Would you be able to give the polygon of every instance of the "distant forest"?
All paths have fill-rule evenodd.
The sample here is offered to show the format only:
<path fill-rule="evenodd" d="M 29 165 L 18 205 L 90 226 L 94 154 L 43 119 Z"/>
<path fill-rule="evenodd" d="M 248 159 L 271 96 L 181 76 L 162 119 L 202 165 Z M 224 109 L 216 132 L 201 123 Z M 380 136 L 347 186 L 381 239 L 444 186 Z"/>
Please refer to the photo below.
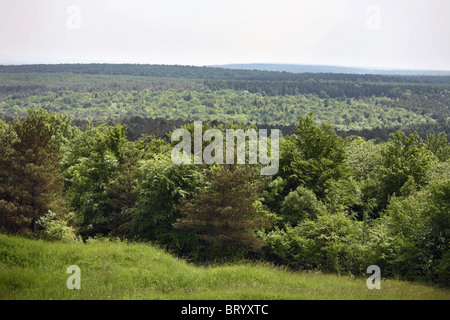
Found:
<path fill-rule="evenodd" d="M 66 73 L 89 74 L 118 75 L 128 75 L 172 78 L 195 79 L 224 80 L 253 80 L 276 81 L 302 81 L 309 80 L 342 81 L 375 82 L 430 83 L 450 83 L 450 76 L 444 76 L 422 75 L 418 76 L 398 75 L 352 74 L 353 73 L 295 73 L 279 71 L 250 70 L 242 69 L 230 69 L 215 67 L 208 67 L 173 65 L 118 64 L 36 64 L 32 65 L 0 65 L 0 73 Z"/>
<path fill-rule="evenodd" d="M 409 133 L 416 132 L 423 137 L 432 133 L 449 132 L 450 110 L 450 76 L 420 76 L 323 73 L 295 73 L 253 70 L 236 70 L 208 67 L 128 64 L 70 64 L 48 65 L 33 65 L 0 66 L 0 117 L 5 120 L 26 116 L 28 109 L 43 109 L 68 115 L 81 126 L 88 121 L 126 124 L 130 137 L 137 138 L 143 134 L 153 134 L 162 137 L 175 126 L 196 120 L 210 121 L 214 123 L 252 123 L 260 127 L 277 127 L 285 134 L 291 134 L 298 119 L 312 112 L 317 123 L 330 123 L 341 136 L 359 135 L 369 139 L 376 138 L 386 140 L 390 133 L 400 130 Z"/>
<path fill-rule="evenodd" d="M 298 73 L 305 73 L 309 72 L 320 73 L 339 73 L 362 74 L 398 75 L 431 75 L 446 76 L 450 75 L 450 71 L 438 70 L 391 69 L 355 67 L 336 66 L 328 65 L 293 64 L 281 64 L 259 63 L 251 63 L 249 64 L 236 64 L 214 65 L 214 67 L 218 67 L 230 69 L 236 69 L 259 70 Z"/>

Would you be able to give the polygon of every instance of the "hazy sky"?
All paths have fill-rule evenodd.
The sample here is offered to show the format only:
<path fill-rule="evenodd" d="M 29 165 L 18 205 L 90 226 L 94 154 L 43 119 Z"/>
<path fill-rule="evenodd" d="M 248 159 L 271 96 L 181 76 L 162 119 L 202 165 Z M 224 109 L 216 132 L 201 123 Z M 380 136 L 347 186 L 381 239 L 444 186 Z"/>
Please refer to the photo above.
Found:
<path fill-rule="evenodd" d="M 203 65 L 237 63 L 277 63 L 337 65 L 375 67 L 450 70 L 450 0 L 243 0 L 4 0 L 0 0 L 0 64 L 88 62 L 170 64 L 191 65 Z"/>

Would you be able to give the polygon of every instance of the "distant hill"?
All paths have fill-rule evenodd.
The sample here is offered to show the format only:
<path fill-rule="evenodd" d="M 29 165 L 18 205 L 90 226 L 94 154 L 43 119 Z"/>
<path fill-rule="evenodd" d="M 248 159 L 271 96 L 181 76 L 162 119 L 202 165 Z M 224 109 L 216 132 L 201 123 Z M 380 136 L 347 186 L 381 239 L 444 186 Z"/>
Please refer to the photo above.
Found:
<path fill-rule="evenodd" d="M 450 71 L 405 71 L 365 69 L 323 66 L 269 64 L 244 64 L 213 66 L 153 65 L 145 64 L 34 64 L 29 65 L 0 65 L 0 74 L 29 73 L 61 73 L 120 76 L 121 75 L 138 76 L 192 80 L 214 80 L 275 81 L 294 81 L 319 80 L 330 81 L 387 82 L 428 83 L 450 83 Z"/>
<path fill-rule="evenodd" d="M 358 74 L 367 74 L 390 75 L 422 75 L 445 76 L 450 76 L 450 71 L 434 70 L 428 70 L 386 69 L 348 67 L 316 65 L 279 64 L 251 63 L 253 64 L 237 64 L 215 65 L 211 67 L 241 70 L 248 70 L 271 71 L 297 73 L 335 73 Z"/>

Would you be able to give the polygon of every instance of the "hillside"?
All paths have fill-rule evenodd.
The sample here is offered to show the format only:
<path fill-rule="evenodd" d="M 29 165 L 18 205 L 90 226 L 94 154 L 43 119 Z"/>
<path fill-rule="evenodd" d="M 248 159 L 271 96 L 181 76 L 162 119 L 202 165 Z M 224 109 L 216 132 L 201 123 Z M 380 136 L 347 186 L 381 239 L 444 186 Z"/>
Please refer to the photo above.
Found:
<path fill-rule="evenodd" d="M 148 244 L 117 242 L 93 242 L 86 244 L 70 244 L 58 242 L 48 242 L 8 236 L 0 234 L 0 299 L 159 299 L 334 299 L 450 299 L 450 291 L 412 283 L 382 279 L 380 290 L 369 290 L 366 286 L 366 279 L 310 272 L 295 273 L 266 264 L 243 262 L 238 264 L 201 267 L 192 265 L 167 253 L 161 249 Z M 78 265 L 81 271 L 81 290 L 69 290 L 65 284 L 70 275 L 65 271 L 69 265 Z"/>

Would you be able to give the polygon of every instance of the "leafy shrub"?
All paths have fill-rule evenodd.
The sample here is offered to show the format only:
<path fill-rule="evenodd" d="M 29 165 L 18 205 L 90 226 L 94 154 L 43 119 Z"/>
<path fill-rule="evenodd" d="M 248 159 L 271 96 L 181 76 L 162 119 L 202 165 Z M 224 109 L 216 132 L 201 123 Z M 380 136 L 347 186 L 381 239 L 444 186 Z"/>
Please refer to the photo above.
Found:
<path fill-rule="evenodd" d="M 37 222 L 43 229 L 39 231 L 42 237 L 51 240 L 60 241 L 68 243 L 76 242 L 80 242 L 82 238 L 77 237 L 73 227 L 69 226 L 66 221 L 56 218 L 56 214 L 49 210 L 48 213 L 41 217 Z"/>
<path fill-rule="evenodd" d="M 310 190 L 301 186 L 296 189 L 296 190 L 289 193 L 282 203 L 281 210 L 281 215 L 283 218 L 283 222 L 288 223 L 293 226 L 297 225 L 300 222 L 305 219 L 315 219 L 319 215 L 325 211 L 325 208 L 321 201 L 317 199 L 316 195 Z"/>
<path fill-rule="evenodd" d="M 392 197 L 383 218 L 389 227 L 392 237 L 396 238 L 396 242 L 401 244 L 401 250 L 392 262 L 395 273 L 409 279 L 426 278 L 443 283 L 449 283 L 448 274 L 449 264 L 448 257 L 450 238 L 450 179 L 440 179 L 432 182 L 427 188 L 404 197 Z"/>
<path fill-rule="evenodd" d="M 301 222 L 298 226 L 294 227 L 287 226 L 285 230 L 277 229 L 263 235 L 266 245 L 263 250 L 263 258 L 287 265 L 296 269 L 311 269 L 320 270 L 326 272 L 331 272 L 360 274 L 362 271 L 361 254 L 363 250 L 362 241 L 363 231 L 361 222 L 353 220 L 348 217 L 343 213 L 333 214 L 324 213 L 319 215 L 316 220 L 307 219 Z"/>

